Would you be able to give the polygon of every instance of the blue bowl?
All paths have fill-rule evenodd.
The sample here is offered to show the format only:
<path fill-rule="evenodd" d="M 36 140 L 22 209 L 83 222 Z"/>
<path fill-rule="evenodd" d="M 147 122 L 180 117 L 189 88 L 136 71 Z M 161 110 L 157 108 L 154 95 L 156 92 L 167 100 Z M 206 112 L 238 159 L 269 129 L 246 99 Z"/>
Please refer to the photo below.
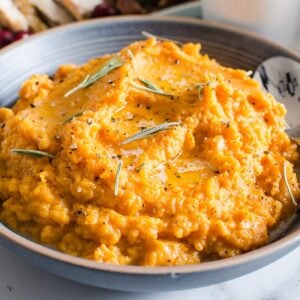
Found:
<path fill-rule="evenodd" d="M 230 27 L 209 22 L 182 18 L 126 17 L 119 17 L 78 23 L 47 31 L 46 33 L 38 34 L 27 40 L 19 42 L 0 51 L 0 97 L 1 105 L 11 105 L 17 98 L 17 93 L 22 82 L 32 74 L 37 73 L 53 73 L 59 65 L 67 62 L 82 63 L 92 57 L 116 51 L 134 41 L 142 39 L 140 32 L 144 30 L 159 35 L 182 41 L 202 42 L 203 51 L 216 59 L 221 63 L 227 66 L 249 70 L 253 70 L 264 60 L 273 56 L 285 56 L 300 61 L 299 55 L 254 35 Z M 67 278 L 90 285 L 118 290 L 131 291 L 165 291 L 187 289 L 210 285 L 237 277 L 258 269 L 274 261 L 300 245 L 300 222 L 299 217 L 284 236 L 274 242 L 259 249 L 235 257 L 193 265 L 166 267 L 123 266 L 100 263 L 64 254 L 31 241 L 12 231 L 0 222 L 0 242 L 8 248 L 41 268 Z"/>

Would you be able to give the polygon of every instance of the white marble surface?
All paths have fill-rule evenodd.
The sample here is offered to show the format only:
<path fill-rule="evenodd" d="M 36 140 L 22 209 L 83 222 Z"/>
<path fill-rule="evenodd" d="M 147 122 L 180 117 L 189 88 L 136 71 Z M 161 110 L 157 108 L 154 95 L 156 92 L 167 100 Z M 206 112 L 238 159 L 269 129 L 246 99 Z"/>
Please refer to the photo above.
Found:
<path fill-rule="evenodd" d="M 300 300 L 300 247 L 274 263 L 248 275 L 217 285 L 197 289 L 182 291 L 163 293 L 147 293 L 149 294 L 120 292 L 91 287 L 66 280 L 36 268 L 7 250 L 0 245 L 0 300 L 97 300 L 101 299 L 110 300 L 148 300 L 152 299 L 159 300 L 179 300 L 183 299 L 190 300 Z"/>

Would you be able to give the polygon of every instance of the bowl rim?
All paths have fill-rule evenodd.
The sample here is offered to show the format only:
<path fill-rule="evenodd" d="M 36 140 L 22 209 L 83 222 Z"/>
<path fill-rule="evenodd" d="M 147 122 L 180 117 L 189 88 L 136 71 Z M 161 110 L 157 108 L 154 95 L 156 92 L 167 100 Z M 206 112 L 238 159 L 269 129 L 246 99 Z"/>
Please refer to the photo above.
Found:
<path fill-rule="evenodd" d="M 174 16 L 158 16 L 149 14 L 149 15 L 139 16 L 135 15 L 117 16 L 98 18 L 80 21 L 62 25 L 39 32 L 32 35 L 27 38 L 16 41 L 6 46 L 0 50 L 0 57 L 6 53 L 22 45 L 32 42 L 36 39 L 52 34 L 58 31 L 67 31 L 72 30 L 75 28 L 84 26 L 88 27 L 97 23 L 101 24 L 110 23 L 122 23 L 128 21 L 133 22 L 131 21 L 138 22 L 148 20 L 175 23 L 180 23 L 196 25 L 201 25 L 215 28 L 231 32 L 245 36 L 256 40 L 261 43 L 267 44 L 289 54 L 299 61 L 300 61 L 300 54 L 295 50 L 286 47 L 254 32 L 243 28 L 239 28 L 233 25 L 214 20 L 206 19 L 200 19 L 188 17 Z"/>
<path fill-rule="evenodd" d="M 94 270 L 125 274 L 156 275 L 184 274 L 188 273 L 203 272 L 225 269 L 232 267 L 244 265 L 258 260 L 287 248 L 296 247 L 300 244 L 300 228 L 276 241 L 262 247 L 234 257 L 201 263 L 193 265 L 173 266 L 155 266 L 157 267 L 142 266 L 120 265 L 96 262 L 88 259 L 73 256 L 66 254 L 30 240 L 13 231 L 0 222 L 0 240 L 3 238 L 10 242 L 35 253 L 43 256 L 79 267 L 84 267 Z M 214 21 L 201 20 L 183 17 L 151 16 L 118 16 L 100 19 L 88 20 L 61 26 L 36 34 L 28 39 L 16 42 L 0 50 L 0 56 L 20 46 L 24 45 L 42 37 L 53 34 L 58 31 L 66 31 L 75 29 L 84 26 L 88 27 L 98 23 L 102 24 L 114 22 L 141 22 L 147 20 L 175 23 L 179 22 L 184 24 L 201 25 L 229 31 L 243 35 L 281 50 L 300 61 L 300 55 L 295 51 L 288 49 L 252 32 L 229 25 Z"/>
<path fill-rule="evenodd" d="M 245 265 L 263 258 L 290 247 L 295 248 L 300 245 L 300 229 L 283 237 L 278 240 L 254 250 L 233 257 L 191 265 L 173 266 L 157 266 L 153 267 L 149 266 L 121 265 L 105 263 L 102 263 L 84 258 L 72 256 L 33 241 L 11 230 L 2 223 L 0 223 L 0 242 L 2 237 L 10 242 L 37 254 L 48 258 L 79 267 L 85 267 L 89 269 L 101 271 L 121 273 L 145 275 L 157 275 L 182 274 L 204 272 L 225 269 L 233 267 Z"/>

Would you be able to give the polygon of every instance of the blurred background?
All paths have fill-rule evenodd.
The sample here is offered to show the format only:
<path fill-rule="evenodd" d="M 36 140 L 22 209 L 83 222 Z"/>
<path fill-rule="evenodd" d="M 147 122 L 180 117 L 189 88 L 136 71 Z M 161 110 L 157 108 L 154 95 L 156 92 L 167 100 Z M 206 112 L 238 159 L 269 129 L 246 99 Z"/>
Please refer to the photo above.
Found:
<path fill-rule="evenodd" d="M 0 48 L 20 39 L 27 38 L 37 32 L 43 31 L 49 28 L 77 21 L 88 19 L 122 15 L 138 15 L 145 14 L 179 16 L 184 16 L 216 20 L 253 31 L 276 42 L 300 51 L 300 0 L 208 0 L 189 1 L 179 0 L 0 0 Z"/>

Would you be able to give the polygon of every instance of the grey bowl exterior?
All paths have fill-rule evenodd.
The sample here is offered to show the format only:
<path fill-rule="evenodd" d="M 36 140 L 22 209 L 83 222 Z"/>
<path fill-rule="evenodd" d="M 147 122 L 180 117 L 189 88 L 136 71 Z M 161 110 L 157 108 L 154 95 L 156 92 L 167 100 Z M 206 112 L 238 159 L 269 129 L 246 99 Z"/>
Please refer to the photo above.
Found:
<path fill-rule="evenodd" d="M 13 232 L 0 223 L 0 242 L 9 249 L 38 267 L 42 268 L 50 272 L 72 280 L 94 286 L 111 289 L 125 291 L 152 292 L 182 290 L 206 286 L 229 280 L 246 274 L 261 268 L 287 254 L 300 245 L 300 226 L 299 221 L 286 236 L 279 240 L 259 249 L 234 257 L 211 262 L 206 262 L 196 265 L 192 265 L 169 267 L 153 267 L 131 266 L 123 266 L 99 263 L 84 259 L 70 256 L 37 244 Z"/>
<path fill-rule="evenodd" d="M 82 63 L 93 57 L 116 51 L 131 42 L 142 39 L 140 32 L 144 30 L 159 35 L 182 41 L 202 42 L 203 51 L 227 66 L 249 70 L 254 70 L 263 60 L 276 55 L 286 56 L 300 61 L 300 57 L 295 53 L 249 33 L 243 32 L 233 28 L 209 22 L 181 18 L 127 17 L 122 17 L 84 22 L 55 29 L 36 36 L 0 51 L 0 105 L 11 105 L 17 98 L 17 94 L 22 82 L 32 74 L 45 72 L 51 75 L 60 64 L 71 62 Z M 300 244 L 300 220 L 299 217 L 285 236 L 269 245 L 236 257 L 194 265 L 167 267 L 122 266 L 98 263 L 80 258 L 70 256 L 37 244 L 15 233 L 0 223 L 0 242 L 10 249 L 34 264 L 48 271 L 73 280 L 95 286 L 126 291 L 165 291 L 186 289 L 204 286 L 228 280 L 248 273 L 266 265 L 286 254 Z"/>

